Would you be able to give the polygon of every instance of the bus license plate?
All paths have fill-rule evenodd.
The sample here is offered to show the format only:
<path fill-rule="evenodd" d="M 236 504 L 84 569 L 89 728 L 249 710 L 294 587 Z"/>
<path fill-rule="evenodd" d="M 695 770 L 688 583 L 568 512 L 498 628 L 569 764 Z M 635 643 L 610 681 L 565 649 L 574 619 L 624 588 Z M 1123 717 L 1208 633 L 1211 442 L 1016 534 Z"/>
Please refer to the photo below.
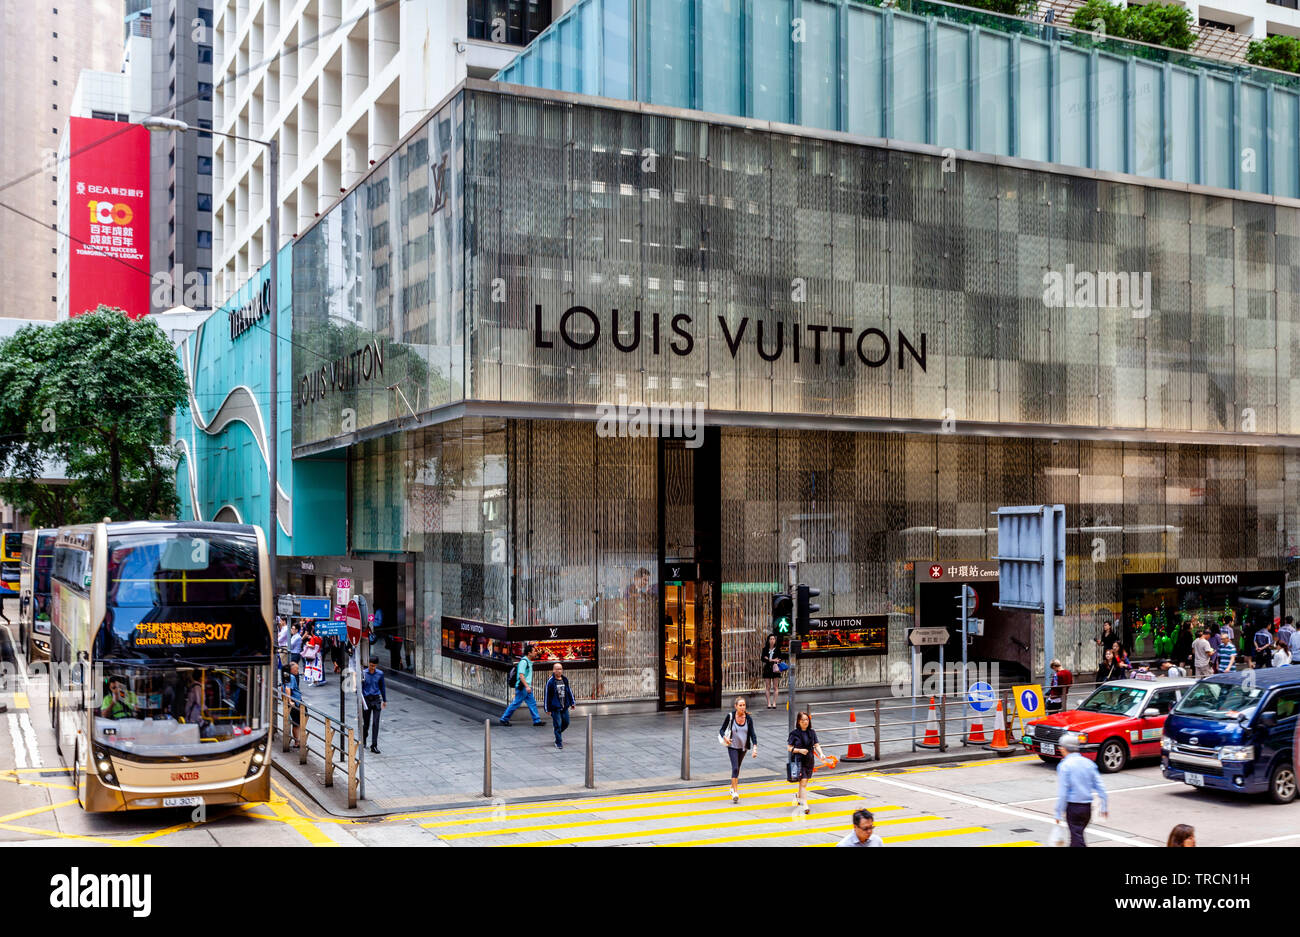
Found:
<path fill-rule="evenodd" d="M 1204 787 L 1204 778 L 1202 774 L 1189 772 L 1184 774 L 1184 780 L 1189 784 L 1193 786 L 1200 787 Z"/>
<path fill-rule="evenodd" d="M 190 797 L 181 797 L 163 798 L 163 807 L 196 807 L 203 804 L 203 798 L 198 796 L 192 796 Z"/>
<path fill-rule="evenodd" d="M 1054 755 L 1056 752 L 1056 747 L 1054 743 L 1046 742 L 1040 742 L 1040 749 L 1043 755 Z"/>

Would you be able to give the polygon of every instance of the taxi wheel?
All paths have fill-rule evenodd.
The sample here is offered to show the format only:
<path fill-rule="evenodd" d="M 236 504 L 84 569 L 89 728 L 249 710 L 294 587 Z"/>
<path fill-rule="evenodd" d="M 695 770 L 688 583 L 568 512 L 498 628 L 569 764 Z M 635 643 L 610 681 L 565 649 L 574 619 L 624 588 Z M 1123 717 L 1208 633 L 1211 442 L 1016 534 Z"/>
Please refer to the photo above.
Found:
<path fill-rule="evenodd" d="M 1099 749 L 1096 761 L 1099 770 L 1104 773 L 1112 773 L 1120 771 L 1125 767 L 1128 760 L 1128 752 L 1123 742 L 1118 739 L 1108 739 Z"/>
<path fill-rule="evenodd" d="M 1288 763 L 1283 763 L 1276 766 L 1271 773 L 1269 783 L 1269 791 L 1270 799 L 1275 803 L 1282 804 L 1289 803 L 1297 797 L 1297 779 L 1294 767 Z"/>

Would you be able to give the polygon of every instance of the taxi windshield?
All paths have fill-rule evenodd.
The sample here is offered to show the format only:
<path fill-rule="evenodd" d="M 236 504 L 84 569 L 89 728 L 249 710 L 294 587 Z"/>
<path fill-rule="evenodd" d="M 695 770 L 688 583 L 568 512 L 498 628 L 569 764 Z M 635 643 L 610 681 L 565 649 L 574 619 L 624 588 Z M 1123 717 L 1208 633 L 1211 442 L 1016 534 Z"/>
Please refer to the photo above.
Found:
<path fill-rule="evenodd" d="M 1173 711 L 1179 714 L 1203 716 L 1219 719 L 1231 719 L 1254 709 L 1258 704 L 1264 692 L 1260 687 L 1243 684 L 1231 684 L 1203 680 L 1191 688 L 1182 698 Z"/>
<path fill-rule="evenodd" d="M 1084 711 L 1118 715 L 1126 715 L 1135 711 L 1147 694 L 1145 689 L 1117 686 L 1102 686 L 1092 693 L 1078 709 Z"/>

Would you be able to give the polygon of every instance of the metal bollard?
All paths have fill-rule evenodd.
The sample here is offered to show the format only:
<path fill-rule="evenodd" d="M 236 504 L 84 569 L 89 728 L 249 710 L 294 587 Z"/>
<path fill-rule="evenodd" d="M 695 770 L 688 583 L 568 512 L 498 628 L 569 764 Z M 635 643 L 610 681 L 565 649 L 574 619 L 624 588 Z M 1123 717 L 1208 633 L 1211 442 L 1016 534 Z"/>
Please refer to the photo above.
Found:
<path fill-rule="evenodd" d="M 691 775 L 690 762 L 691 758 L 690 745 L 690 721 L 689 717 L 690 709 L 688 705 L 683 710 L 681 767 L 681 779 L 690 781 Z"/>
<path fill-rule="evenodd" d="M 594 780 L 594 758 L 593 735 L 593 726 L 592 715 L 589 711 L 586 715 L 586 770 L 585 787 L 589 789 L 594 789 L 595 785 Z"/>
<path fill-rule="evenodd" d="M 492 797 L 492 768 L 491 745 L 491 719 L 484 719 L 484 751 L 483 774 L 484 779 L 483 790 L 483 797 Z"/>
<path fill-rule="evenodd" d="M 881 739 L 880 741 L 881 725 L 880 699 L 876 698 L 874 705 L 874 760 L 878 762 L 881 756 Z"/>

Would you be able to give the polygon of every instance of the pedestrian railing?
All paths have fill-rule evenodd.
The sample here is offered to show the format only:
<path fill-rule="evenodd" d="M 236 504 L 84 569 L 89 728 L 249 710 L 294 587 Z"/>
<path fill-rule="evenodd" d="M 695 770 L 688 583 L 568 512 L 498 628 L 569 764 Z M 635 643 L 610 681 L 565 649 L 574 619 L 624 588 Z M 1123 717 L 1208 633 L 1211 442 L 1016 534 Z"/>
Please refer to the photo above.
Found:
<path fill-rule="evenodd" d="M 290 753 L 296 747 L 299 765 L 307 765 L 312 754 L 322 761 L 324 766 L 324 787 L 333 787 L 335 771 L 341 767 L 346 774 L 348 808 L 356 808 L 360 790 L 364 755 L 363 748 L 354 728 L 303 702 L 293 700 L 287 688 L 276 689 L 276 704 L 273 708 L 273 730 L 279 734 L 282 753 Z M 295 708 L 299 714 L 299 724 L 295 727 L 291 718 Z"/>

